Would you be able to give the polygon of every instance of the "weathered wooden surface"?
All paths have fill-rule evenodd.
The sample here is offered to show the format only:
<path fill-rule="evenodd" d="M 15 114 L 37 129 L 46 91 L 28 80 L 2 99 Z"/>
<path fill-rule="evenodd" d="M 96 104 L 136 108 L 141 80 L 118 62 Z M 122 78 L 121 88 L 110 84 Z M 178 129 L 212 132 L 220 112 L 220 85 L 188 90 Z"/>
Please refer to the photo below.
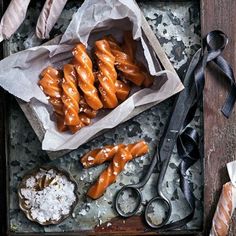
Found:
<path fill-rule="evenodd" d="M 209 70 L 206 75 L 206 82 L 204 94 L 204 117 L 205 169 L 205 235 L 208 235 L 211 226 L 211 222 L 222 186 L 228 179 L 227 171 L 225 166 L 227 162 L 233 161 L 236 157 L 236 108 L 231 116 L 227 121 L 222 115 L 220 109 L 224 102 L 226 95 L 227 84 L 218 79 L 223 76 L 213 69 L 210 73 Z M 202 35 L 204 35 L 208 32 L 215 29 L 220 29 L 228 35 L 229 39 L 229 44 L 225 50 L 223 55 L 231 64 L 236 73 L 236 53 L 235 55 L 236 46 L 235 42 L 236 38 L 236 27 L 235 22 L 236 4 L 236 0 L 201 0 L 201 14 Z M 230 235 L 236 235 L 236 218 L 234 217 Z"/>

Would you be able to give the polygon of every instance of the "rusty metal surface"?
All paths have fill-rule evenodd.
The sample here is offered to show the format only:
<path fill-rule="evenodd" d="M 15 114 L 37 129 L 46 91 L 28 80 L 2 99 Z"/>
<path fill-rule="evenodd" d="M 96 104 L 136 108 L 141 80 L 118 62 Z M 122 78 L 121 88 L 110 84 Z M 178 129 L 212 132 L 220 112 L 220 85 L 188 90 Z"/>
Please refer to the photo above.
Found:
<path fill-rule="evenodd" d="M 88 170 L 83 170 L 79 162 L 80 156 L 86 151 L 106 144 L 119 143 L 129 143 L 143 138 L 150 144 L 151 154 L 154 150 L 155 144 L 158 143 L 173 103 L 173 99 L 168 100 L 97 138 L 58 160 L 50 161 L 50 164 L 63 168 L 70 172 L 77 181 L 79 188 L 79 202 L 72 217 L 58 225 L 43 227 L 29 221 L 19 209 L 17 195 L 17 187 L 23 176 L 28 170 L 49 162 L 45 152 L 41 151 L 41 145 L 35 135 L 15 101 L 11 99 L 9 106 L 9 168 L 10 172 L 9 199 L 9 223 L 11 231 L 18 232 L 64 232 L 82 230 L 90 230 L 101 224 L 105 227 L 110 227 L 110 220 L 116 216 L 112 208 L 112 200 L 115 192 L 124 184 L 138 182 L 147 169 L 150 162 L 151 155 L 142 157 L 129 163 L 124 171 L 118 178 L 117 182 L 109 187 L 105 195 L 98 200 L 93 201 L 85 197 L 87 189 L 96 178 L 105 165 Z M 199 6 L 197 2 L 191 1 L 168 3 L 156 1 L 144 1 L 139 3 L 149 23 L 159 39 L 167 54 L 177 70 L 180 76 L 183 76 L 190 58 L 199 46 L 200 39 Z M 189 209 L 178 186 L 179 180 L 177 171 L 179 160 L 175 149 L 165 178 L 164 189 L 173 206 L 173 213 L 170 220 L 177 220 L 186 215 Z M 33 33 L 40 6 L 39 1 L 29 9 L 27 18 L 17 33 L 10 41 L 7 48 L 11 53 L 42 43 L 35 38 Z M 189 180 L 193 183 L 197 209 L 193 220 L 186 226 L 185 230 L 198 230 L 202 229 L 203 207 L 203 183 L 202 162 L 198 161 L 189 172 Z M 70 0 L 51 35 L 61 34 L 65 29 L 73 13 L 80 5 L 75 1 Z M 156 171 L 144 190 L 144 203 L 155 194 L 156 180 L 158 174 Z M 202 112 L 198 110 L 193 125 L 202 133 Z"/>

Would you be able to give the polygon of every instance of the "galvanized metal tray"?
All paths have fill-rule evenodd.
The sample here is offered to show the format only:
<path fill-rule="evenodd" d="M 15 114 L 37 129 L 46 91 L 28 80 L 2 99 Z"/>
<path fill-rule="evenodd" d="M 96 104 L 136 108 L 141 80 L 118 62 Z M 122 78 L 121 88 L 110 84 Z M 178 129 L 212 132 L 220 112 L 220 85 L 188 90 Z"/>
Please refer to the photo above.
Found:
<path fill-rule="evenodd" d="M 41 150 L 41 144 L 13 97 L 8 100 L 8 140 L 7 147 L 8 169 L 9 182 L 7 182 L 8 194 L 8 229 L 10 235 L 35 235 L 40 233 L 57 235 L 67 235 L 81 233 L 117 233 L 138 234 L 153 230 L 144 225 L 139 211 L 136 216 L 126 220 L 118 218 L 112 208 L 112 202 L 115 192 L 122 186 L 128 183 L 138 182 L 150 163 L 151 155 L 137 159 L 129 163 L 124 171 L 119 177 L 116 183 L 109 187 L 105 195 L 98 200 L 94 201 L 87 199 L 85 194 L 89 186 L 96 178 L 105 165 L 88 170 L 83 170 L 79 162 L 81 155 L 90 149 L 113 143 L 129 143 L 144 138 L 150 145 L 151 153 L 153 153 L 155 144 L 158 143 L 173 103 L 173 99 L 169 99 L 98 137 L 74 151 L 57 160 L 50 161 L 46 153 Z M 49 163 L 70 172 L 77 182 L 79 187 L 78 193 L 79 197 L 79 202 L 72 217 L 58 225 L 44 227 L 31 222 L 23 214 L 18 207 L 17 188 L 24 174 L 31 169 Z M 179 1 L 169 2 L 157 1 L 142 1 L 138 2 L 148 22 L 155 33 L 181 78 L 185 73 L 190 58 L 199 47 L 200 41 L 199 2 L 195 1 Z M 189 209 L 181 191 L 178 187 L 178 176 L 177 169 L 180 161 L 175 149 L 164 181 L 164 187 L 173 207 L 173 213 L 170 220 L 177 220 L 186 215 Z M 5 55 L 16 52 L 30 46 L 36 45 L 41 43 L 28 32 L 33 32 L 41 2 L 35 2 L 30 6 L 26 20 L 17 33 L 5 46 Z M 193 220 L 183 229 L 167 233 L 190 233 L 202 231 L 203 209 L 203 178 L 202 163 L 200 159 L 191 169 L 188 176 L 193 184 L 196 201 L 196 211 Z M 73 13 L 80 5 L 77 1 L 68 1 L 68 3 L 51 35 L 60 35 L 66 28 Z M 154 173 L 144 190 L 144 200 L 146 201 L 154 195 L 157 173 Z M 196 115 L 193 124 L 203 136 L 202 113 L 199 109 Z"/>

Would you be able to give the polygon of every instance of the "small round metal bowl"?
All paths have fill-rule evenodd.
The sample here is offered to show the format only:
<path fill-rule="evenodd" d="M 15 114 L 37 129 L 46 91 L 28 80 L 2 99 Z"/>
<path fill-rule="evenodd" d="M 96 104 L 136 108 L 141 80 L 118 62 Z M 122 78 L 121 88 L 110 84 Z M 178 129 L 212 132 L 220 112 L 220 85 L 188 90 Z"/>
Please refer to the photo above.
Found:
<path fill-rule="evenodd" d="M 19 206 L 20 208 L 25 214 L 28 219 L 33 222 L 37 222 L 38 224 L 46 226 L 47 225 L 51 225 L 51 224 L 55 225 L 60 223 L 70 216 L 71 216 L 74 210 L 74 209 L 78 202 L 78 198 L 77 194 L 78 190 L 78 186 L 76 182 L 67 171 L 64 170 L 53 166 L 42 166 L 37 168 L 36 168 L 27 173 L 23 178 L 18 188 Z M 52 220 L 44 222 L 41 222 L 36 219 L 33 219 L 30 212 L 30 209 L 25 202 L 26 199 L 24 197 L 21 193 L 21 189 L 26 188 L 26 181 L 31 177 L 35 177 L 37 173 L 43 170 L 48 171 L 52 169 L 59 175 L 62 176 L 66 176 L 67 180 L 74 184 L 74 190 L 75 198 L 76 198 L 72 205 L 71 205 L 69 213 L 64 215 L 61 215 L 60 219 L 56 220 Z M 39 189 L 47 186 L 54 181 L 53 179 L 47 180 L 43 177 L 38 180 L 37 185 Z"/>

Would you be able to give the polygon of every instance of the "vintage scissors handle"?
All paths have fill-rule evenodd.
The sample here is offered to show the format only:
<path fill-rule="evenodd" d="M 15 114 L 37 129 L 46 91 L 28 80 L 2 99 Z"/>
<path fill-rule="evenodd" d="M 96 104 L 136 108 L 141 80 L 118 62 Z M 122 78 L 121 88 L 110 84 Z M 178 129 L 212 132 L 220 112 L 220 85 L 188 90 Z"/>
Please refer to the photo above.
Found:
<path fill-rule="evenodd" d="M 154 169 L 157 164 L 158 160 L 159 161 L 158 157 L 159 157 L 156 153 L 153 157 L 152 162 L 147 173 L 142 181 L 136 184 L 130 184 L 122 187 L 117 193 L 114 200 L 114 207 L 117 213 L 121 216 L 126 218 L 134 215 L 139 209 L 142 203 L 143 198 L 142 197 L 141 189 L 143 188 L 150 178 L 151 174 L 152 174 Z M 132 211 L 128 212 L 125 212 L 124 207 L 124 205 L 120 204 L 120 199 L 125 192 L 129 192 L 127 191 L 131 191 L 135 197 L 135 198 L 137 202 L 135 206 Z"/>
<path fill-rule="evenodd" d="M 144 213 L 146 223 L 151 227 L 157 229 L 163 227 L 168 221 L 171 215 L 172 209 L 172 207 L 170 201 L 166 198 L 162 196 L 157 196 L 153 198 L 148 202 L 148 203 L 145 209 L 145 215 Z M 157 223 L 153 223 L 153 222 L 149 216 L 149 213 L 154 203 L 156 203 L 158 206 L 163 208 L 164 206 L 165 211 L 164 218 L 163 218 Z"/>
<path fill-rule="evenodd" d="M 153 228 L 157 229 L 162 227 L 167 224 L 168 221 L 171 215 L 172 210 L 172 206 L 170 201 L 169 200 L 164 194 L 162 190 L 162 185 L 167 168 L 168 167 L 169 159 L 166 159 L 161 162 L 161 158 L 159 156 L 159 151 L 157 150 L 156 156 L 159 161 L 160 165 L 160 173 L 158 177 L 157 188 L 157 196 L 152 198 L 148 203 L 146 206 L 145 211 L 145 220 L 148 225 Z M 150 217 L 149 214 L 151 211 L 155 202 L 159 209 L 163 208 L 165 212 L 164 215 L 161 220 L 160 220 L 156 223 L 153 222 Z"/>

